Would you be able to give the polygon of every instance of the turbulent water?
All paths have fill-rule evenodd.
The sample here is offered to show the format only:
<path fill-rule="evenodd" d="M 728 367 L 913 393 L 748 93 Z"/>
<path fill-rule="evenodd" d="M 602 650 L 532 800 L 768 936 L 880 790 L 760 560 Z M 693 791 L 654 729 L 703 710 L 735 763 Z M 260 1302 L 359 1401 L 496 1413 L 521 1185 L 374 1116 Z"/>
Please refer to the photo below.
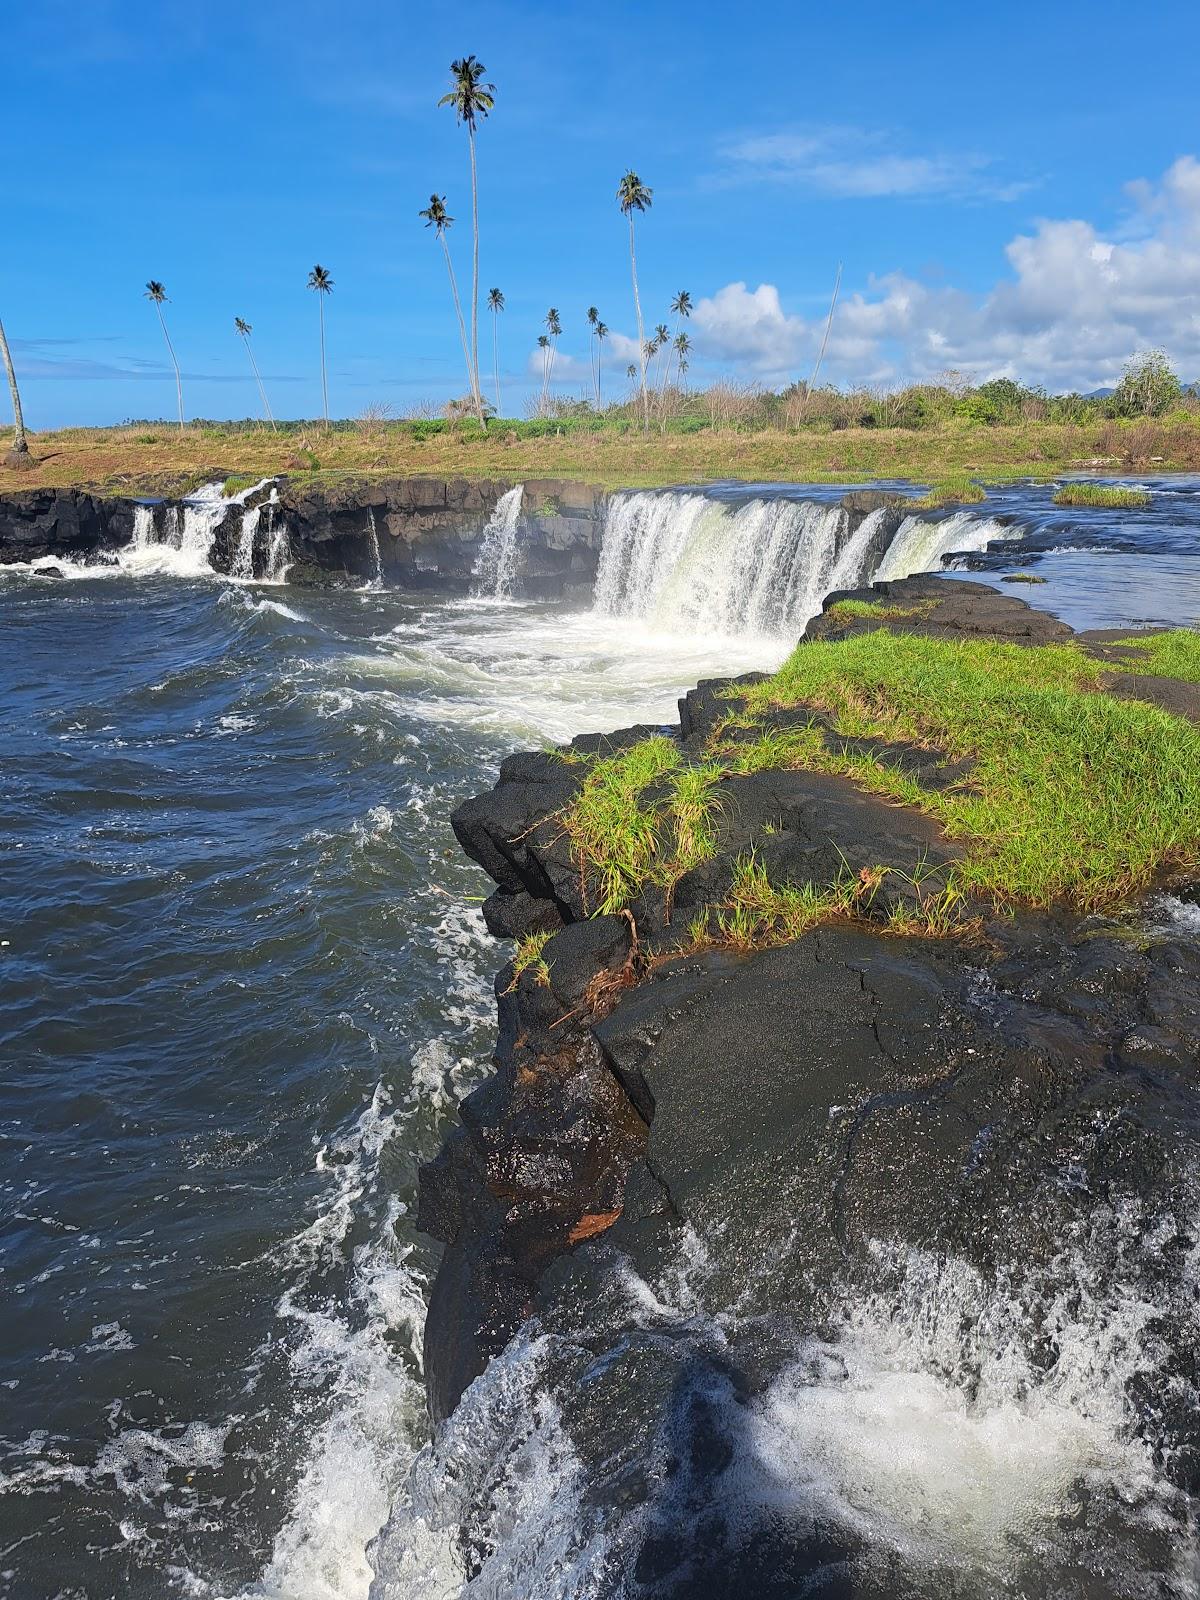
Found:
<path fill-rule="evenodd" d="M 68 582 L 26 570 L 0 575 L 5 718 L 0 734 L 0 973 L 4 986 L 0 1091 L 0 1595 L 13 1599 L 183 1595 L 365 1600 L 371 1585 L 393 1600 L 460 1594 L 465 1579 L 454 1519 L 485 1485 L 493 1550 L 468 1592 L 499 1597 L 599 1593 L 623 1557 L 620 1541 L 593 1527 L 537 1335 L 517 1345 L 471 1394 L 435 1452 L 426 1448 L 420 1337 L 433 1253 L 412 1227 L 417 1163 L 434 1152 L 458 1097 L 487 1070 L 497 956 L 476 915 L 486 883 L 455 849 L 447 816 L 517 746 L 673 715 L 675 693 L 704 676 L 773 666 L 823 585 L 856 581 L 871 538 L 842 537 L 830 509 L 749 511 L 745 495 L 668 513 L 620 502 L 606 535 L 597 611 L 286 588 L 281 544 L 270 584 L 216 579 L 206 563 L 214 510 L 201 504 L 93 572 L 59 562 Z M 1083 1471 L 1141 1493 L 1143 1467 L 1114 1425 L 1105 1374 L 1120 1369 L 1103 1292 L 1076 1322 L 1079 1386 L 1032 1402 L 1005 1324 L 982 1323 L 996 1350 L 982 1391 L 959 1345 L 975 1291 L 967 1277 L 942 1279 L 947 1310 L 934 1329 L 922 1310 L 923 1263 L 908 1263 L 892 1298 L 858 1305 L 832 1348 L 809 1347 L 762 1397 L 733 1492 L 755 1505 L 769 1492 L 870 1520 L 876 1538 L 911 1544 L 919 1560 L 987 1562 L 1006 1517 L 1022 1524 Z M 1200 618 L 1200 498 L 1168 522 L 1114 521 L 1089 538 L 1064 519 L 1010 554 L 1008 567 L 1091 561 L 1086 603 L 1068 578 L 1045 589 L 1076 622 Z M 621 1288 L 630 1336 L 729 1340 L 735 1312 L 705 1297 L 708 1241 L 690 1240 L 670 1281 Z M 980 528 L 898 533 L 922 559 L 987 543 Z M 764 551 L 775 551 L 770 594 L 758 582 Z M 1166 905 L 1161 915 L 1182 926 L 1195 908 Z"/>

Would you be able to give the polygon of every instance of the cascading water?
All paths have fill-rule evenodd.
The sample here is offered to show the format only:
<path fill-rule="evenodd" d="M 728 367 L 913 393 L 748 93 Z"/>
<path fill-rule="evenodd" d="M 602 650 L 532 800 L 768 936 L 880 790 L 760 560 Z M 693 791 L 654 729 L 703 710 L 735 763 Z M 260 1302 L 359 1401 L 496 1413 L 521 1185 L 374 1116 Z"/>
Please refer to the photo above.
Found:
<path fill-rule="evenodd" d="M 239 541 L 234 552 L 231 568 L 231 576 L 246 581 L 254 579 L 253 562 L 255 542 L 261 518 L 261 507 L 252 507 L 243 512 Z"/>
<path fill-rule="evenodd" d="M 955 552 L 983 551 L 990 542 L 1012 537 L 1012 530 L 995 519 L 961 511 L 939 520 L 927 520 L 917 516 L 907 517 L 896 533 L 873 576 L 875 580 L 899 579 L 920 572 L 938 570 L 947 556 Z"/>
<path fill-rule="evenodd" d="M 481 547 L 473 569 L 473 593 L 476 597 L 497 600 L 509 600 L 516 572 L 517 538 L 522 507 L 523 485 L 517 485 L 499 498 L 484 529 Z"/>
<path fill-rule="evenodd" d="M 369 541 L 373 559 L 374 573 L 371 586 L 378 588 L 382 587 L 382 559 L 374 508 L 369 506 L 367 510 Z"/>
<path fill-rule="evenodd" d="M 265 508 L 267 525 L 265 582 L 285 582 L 291 564 L 292 556 L 286 525 L 278 515 L 278 490 L 273 486 Z"/>
<path fill-rule="evenodd" d="M 870 513 L 856 528 L 841 505 L 785 497 L 757 498 L 738 505 L 693 491 L 648 491 L 615 495 L 608 509 L 595 592 L 597 610 L 649 620 L 669 631 L 701 630 L 719 634 L 792 635 L 819 611 L 825 596 L 836 590 L 940 567 L 943 556 L 951 551 L 979 549 L 1009 533 L 1001 523 L 961 513 L 936 522 L 909 516 L 888 540 L 896 513 L 885 508 Z"/>

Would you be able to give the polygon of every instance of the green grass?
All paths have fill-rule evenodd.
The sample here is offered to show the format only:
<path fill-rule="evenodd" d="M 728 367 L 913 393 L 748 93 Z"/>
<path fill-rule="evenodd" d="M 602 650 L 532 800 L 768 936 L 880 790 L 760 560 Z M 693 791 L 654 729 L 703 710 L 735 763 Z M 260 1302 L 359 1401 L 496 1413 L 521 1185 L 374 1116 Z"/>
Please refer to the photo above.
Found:
<path fill-rule="evenodd" d="M 678 744 L 663 736 L 654 736 L 612 756 L 592 761 L 577 796 L 560 817 L 579 862 L 585 894 L 598 913 L 616 913 L 649 882 L 656 882 L 669 892 L 684 873 L 713 855 L 716 847 L 715 810 L 710 790 L 721 775 L 717 764 L 686 765 Z"/>
<path fill-rule="evenodd" d="M 1151 494 L 1145 490 L 1109 485 L 1085 483 L 1064 484 L 1053 493 L 1052 500 L 1055 505 L 1091 508 L 1143 508 L 1151 504 Z"/>
<path fill-rule="evenodd" d="M 936 607 L 937 602 L 932 600 L 906 605 L 854 600 L 846 600 L 835 603 L 826 614 L 839 622 L 857 619 L 867 619 L 885 621 L 928 617 Z"/>
<path fill-rule="evenodd" d="M 1193 629 L 1180 629 L 1120 641 L 1121 648 L 1138 652 L 1138 665 L 1131 665 L 1130 670 L 1153 676 L 1173 678 L 1192 683 L 1200 683 L 1200 631 Z"/>
<path fill-rule="evenodd" d="M 1099 691 L 1102 666 L 1073 645 L 1027 648 L 977 640 L 951 641 L 874 631 L 843 641 L 802 644 L 774 677 L 746 693 L 747 710 L 762 724 L 775 707 L 811 706 L 824 712 L 842 735 L 921 744 L 975 763 L 968 783 L 929 793 L 879 759 L 846 754 L 840 766 L 847 776 L 926 811 L 967 848 L 956 872 L 956 886 L 1002 903 L 1105 905 L 1144 888 L 1166 867 L 1200 865 L 1200 730 L 1156 708 L 1115 699 Z M 811 764 L 837 770 L 838 757 L 824 749 Z"/>
<path fill-rule="evenodd" d="M 912 506 L 921 509 L 937 509 L 950 505 L 977 504 L 986 500 L 986 491 L 970 478 L 962 475 L 953 475 L 939 480 L 933 484 L 926 494 L 911 501 Z"/>
<path fill-rule="evenodd" d="M 850 913 L 856 901 L 856 886 L 849 878 L 828 889 L 820 890 L 811 884 L 774 886 L 760 863 L 752 852 L 737 859 L 728 898 L 715 912 L 721 942 L 746 951 L 795 941 L 819 923 Z M 695 943 L 700 930 L 698 918 L 689 929 Z"/>
<path fill-rule="evenodd" d="M 552 930 L 533 933 L 520 940 L 513 961 L 513 975 L 508 992 L 515 988 L 521 976 L 529 971 L 539 986 L 548 986 L 550 981 L 549 967 L 543 957 L 544 946 L 552 936 Z"/>
<path fill-rule="evenodd" d="M 223 485 L 222 493 L 227 498 L 248 489 L 252 488 L 263 480 L 251 473 L 238 474 L 227 477 Z"/>

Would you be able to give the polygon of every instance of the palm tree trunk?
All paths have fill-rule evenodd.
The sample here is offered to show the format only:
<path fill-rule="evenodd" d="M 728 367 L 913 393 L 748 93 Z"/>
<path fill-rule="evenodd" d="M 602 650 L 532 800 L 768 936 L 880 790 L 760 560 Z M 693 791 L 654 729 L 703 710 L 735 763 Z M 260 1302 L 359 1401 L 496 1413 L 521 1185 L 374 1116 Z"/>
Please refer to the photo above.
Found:
<path fill-rule="evenodd" d="M 644 431 L 648 432 L 649 418 L 648 399 L 646 385 L 646 363 L 644 333 L 637 274 L 633 211 L 631 207 L 628 214 L 629 221 L 631 268 L 638 337 L 640 385 L 643 414 Z"/>
<path fill-rule="evenodd" d="M 0 355 L 3 359 L 10 389 L 14 422 L 14 436 L 10 454 L 21 456 L 29 454 L 19 393 L 15 373 L 7 340 L 2 323 L 0 321 Z"/>
<path fill-rule="evenodd" d="M 820 348 L 803 397 L 802 414 L 807 410 L 807 405 L 824 358 L 839 294 L 842 274 L 842 263 L 839 262 L 829 311 Z"/>
<path fill-rule="evenodd" d="M 479 233 L 477 171 L 474 125 L 468 124 L 471 168 L 472 197 L 473 247 L 472 295 L 471 310 L 471 351 L 470 360 L 473 396 L 480 425 L 486 430 L 486 419 L 483 411 L 481 385 L 479 375 L 478 340 L 479 260 Z"/>
<path fill-rule="evenodd" d="M 469 389 L 474 395 L 473 377 L 465 324 L 455 276 L 445 234 L 440 235 L 446 260 L 463 352 L 468 374 Z"/>
<path fill-rule="evenodd" d="M 177 389 L 177 402 L 180 432 L 184 431 L 184 414 L 180 371 L 177 359 L 169 336 L 160 304 L 155 300 L 156 309 L 175 373 Z"/>
<path fill-rule="evenodd" d="M 597 344 L 596 382 L 597 404 L 598 410 L 602 408 L 602 391 L 601 374 L 602 352 L 602 341 L 598 339 Z"/>
<path fill-rule="evenodd" d="M 493 354 L 494 380 L 496 399 L 496 415 L 498 419 L 501 414 L 501 397 L 498 362 L 498 312 L 493 311 Z"/>
<path fill-rule="evenodd" d="M 318 291 L 318 297 L 320 317 L 320 343 L 322 386 L 324 422 L 325 432 L 329 431 L 329 413 L 327 383 L 326 352 L 324 317 L 324 294 Z"/>
<path fill-rule="evenodd" d="M 278 433 L 273 417 L 249 339 L 245 340 L 247 351 L 265 412 L 273 433 Z"/>

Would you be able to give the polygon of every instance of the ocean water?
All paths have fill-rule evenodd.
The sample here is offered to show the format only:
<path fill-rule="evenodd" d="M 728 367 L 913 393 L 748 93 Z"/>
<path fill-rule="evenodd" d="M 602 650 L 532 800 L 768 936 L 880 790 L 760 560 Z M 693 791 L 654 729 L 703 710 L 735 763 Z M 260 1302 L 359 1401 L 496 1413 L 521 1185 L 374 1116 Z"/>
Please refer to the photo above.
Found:
<path fill-rule="evenodd" d="M 443 1460 L 427 1451 L 420 1340 L 434 1250 L 412 1227 L 418 1163 L 434 1153 L 459 1097 L 486 1073 L 493 1026 L 491 979 L 503 955 L 485 936 L 477 906 L 490 885 L 458 852 L 447 820 L 455 804 L 488 784 L 510 750 L 591 730 L 674 719 L 676 694 L 702 677 L 774 667 L 790 647 L 786 616 L 769 632 L 723 635 L 690 624 L 711 591 L 683 582 L 678 565 L 630 614 L 406 596 L 378 588 L 323 592 L 222 581 L 159 550 L 155 558 L 56 579 L 25 571 L 0 572 L 4 720 L 0 727 L 0 1589 L 3 1600 L 181 1596 L 367 1600 L 390 1507 Z M 1160 498 L 1160 516 L 1085 521 L 1048 511 L 1046 491 L 1015 491 L 999 510 L 1019 521 L 989 553 L 966 541 L 976 577 L 1037 570 L 1051 581 L 1021 594 L 1081 625 L 1200 619 L 1200 493 L 1185 481 Z M 408 1517 L 387 1539 L 388 1595 L 457 1596 L 464 1577 L 447 1519 Z M 760 1437 L 786 1458 L 781 1429 L 829 1456 L 844 1425 L 785 1384 L 764 1403 Z M 860 1338 L 864 1390 L 887 1416 L 887 1372 L 872 1325 Z M 554 1519 L 536 1484 L 552 1484 L 560 1522 L 572 1503 L 560 1472 L 526 1484 L 530 1518 Z M 858 1448 L 866 1461 L 876 1423 L 868 1408 Z"/>

